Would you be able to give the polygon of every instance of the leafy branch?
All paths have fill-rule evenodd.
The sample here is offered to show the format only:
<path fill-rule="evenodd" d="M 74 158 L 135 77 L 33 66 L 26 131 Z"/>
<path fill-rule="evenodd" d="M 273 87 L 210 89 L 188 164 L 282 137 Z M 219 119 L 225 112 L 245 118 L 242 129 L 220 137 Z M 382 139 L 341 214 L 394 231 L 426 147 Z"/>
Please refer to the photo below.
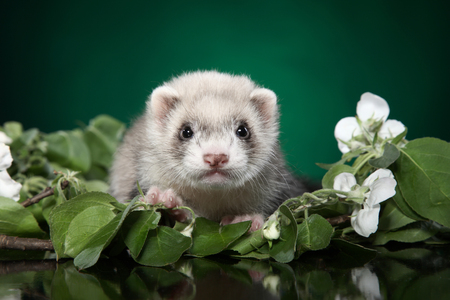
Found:
<path fill-rule="evenodd" d="M 57 189 L 58 188 L 47 187 L 40 193 L 30 198 L 29 198 L 23 202 L 19 203 L 24 207 L 28 207 L 29 206 L 37 203 L 43 199 L 47 197 L 51 196 L 55 194 L 55 189 Z M 65 180 L 60 185 L 62 190 L 66 189 L 69 185 L 69 181 Z"/>

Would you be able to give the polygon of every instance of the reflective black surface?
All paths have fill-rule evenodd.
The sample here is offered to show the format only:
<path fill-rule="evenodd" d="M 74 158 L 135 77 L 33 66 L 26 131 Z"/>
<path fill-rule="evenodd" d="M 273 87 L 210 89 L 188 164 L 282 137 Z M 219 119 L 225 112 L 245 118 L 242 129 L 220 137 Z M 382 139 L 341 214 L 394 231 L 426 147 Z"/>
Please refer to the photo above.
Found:
<path fill-rule="evenodd" d="M 362 262 L 370 257 L 353 257 L 335 253 L 331 251 L 321 251 L 303 255 L 298 261 L 288 264 L 282 264 L 270 261 L 234 260 L 222 257 L 198 258 L 183 259 L 174 265 L 163 268 L 141 267 L 125 257 L 118 259 L 103 259 L 96 265 L 88 270 L 76 271 L 71 260 L 58 263 L 53 259 L 4 261 L 0 262 L 0 299 L 218 299 L 405 299 L 448 299 L 450 295 L 450 246 L 410 246 L 406 248 L 397 246 L 393 248 L 377 248 L 378 255 L 369 262 Z"/>

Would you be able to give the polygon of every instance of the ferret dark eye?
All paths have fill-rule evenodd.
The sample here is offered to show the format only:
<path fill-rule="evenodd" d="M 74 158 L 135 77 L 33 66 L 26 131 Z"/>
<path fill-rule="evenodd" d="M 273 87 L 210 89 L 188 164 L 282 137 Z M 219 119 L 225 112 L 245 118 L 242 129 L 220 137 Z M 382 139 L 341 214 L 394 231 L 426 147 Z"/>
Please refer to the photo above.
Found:
<path fill-rule="evenodd" d="M 184 127 L 183 127 L 180 133 L 181 137 L 184 139 L 188 139 L 192 137 L 194 133 L 192 129 L 190 128 L 192 127 L 186 126 Z"/>
<path fill-rule="evenodd" d="M 249 130 L 244 125 L 240 125 L 237 129 L 236 131 L 236 135 L 241 138 L 248 138 L 250 134 Z"/>

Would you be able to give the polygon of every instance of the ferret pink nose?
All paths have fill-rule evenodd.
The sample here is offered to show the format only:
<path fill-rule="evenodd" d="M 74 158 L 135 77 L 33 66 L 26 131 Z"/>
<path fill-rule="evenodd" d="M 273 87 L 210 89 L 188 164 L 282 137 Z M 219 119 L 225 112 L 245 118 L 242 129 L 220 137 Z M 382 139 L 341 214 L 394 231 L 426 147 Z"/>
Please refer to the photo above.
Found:
<path fill-rule="evenodd" d="M 228 161 L 228 156 L 225 154 L 205 154 L 203 157 L 205 163 L 209 164 L 210 167 L 220 168 L 225 166 Z"/>

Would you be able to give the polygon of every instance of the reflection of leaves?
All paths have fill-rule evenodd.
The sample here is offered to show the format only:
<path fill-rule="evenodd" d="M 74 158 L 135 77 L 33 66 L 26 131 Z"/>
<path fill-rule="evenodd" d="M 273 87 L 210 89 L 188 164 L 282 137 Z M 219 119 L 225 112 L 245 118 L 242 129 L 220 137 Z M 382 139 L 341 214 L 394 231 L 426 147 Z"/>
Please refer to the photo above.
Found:
<path fill-rule="evenodd" d="M 422 299 L 426 298 L 435 299 L 446 299 L 450 291 L 448 283 L 450 276 L 449 269 L 450 263 L 448 259 L 449 255 L 449 251 L 446 247 L 408 248 L 396 251 L 391 251 L 382 247 L 377 248 L 380 254 L 373 264 L 376 268 L 379 275 L 379 279 L 384 279 L 383 284 L 389 292 L 390 298 L 395 299 Z"/>
<path fill-rule="evenodd" d="M 85 274 L 78 272 L 70 261 L 64 264 L 59 265 L 53 279 L 51 295 L 53 299 L 103 299 L 120 298 L 120 296 L 115 289 L 108 289 L 108 294 L 113 293 L 113 295 L 107 295 L 102 284 L 103 280 L 99 279 L 92 275 Z"/>
<path fill-rule="evenodd" d="M 370 261 L 376 257 L 376 251 L 372 249 L 366 248 L 360 245 L 351 243 L 347 241 L 340 239 L 332 239 L 331 242 L 332 250 L 336 251 L 333 256 L 333 259 L 329 261 L 332 266 L 338 268 L 347 268 L 358 267 L 362 266 Z"/>
<path fill-rule="evenodd" d="M 432 275 L 426 276 L 420 275 L 413 281 L 409 282 L 408 287 L 404 289 L 402 294 L 397 296 L 400 296 L 404 299 L 444 299 L 450 295 L 450 286 L 449 282 L 450 274 L 450 270 L 446 270 Z"/>

